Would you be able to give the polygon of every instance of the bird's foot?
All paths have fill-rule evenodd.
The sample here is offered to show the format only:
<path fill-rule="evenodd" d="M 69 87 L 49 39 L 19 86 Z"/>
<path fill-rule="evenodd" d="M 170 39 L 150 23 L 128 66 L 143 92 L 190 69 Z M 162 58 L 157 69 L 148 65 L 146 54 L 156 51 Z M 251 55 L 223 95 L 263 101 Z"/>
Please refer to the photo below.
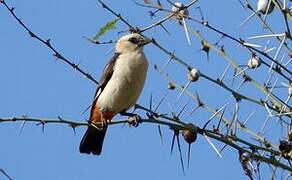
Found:
<path fill-rule="evenodd" d="M 95 127 L 97 130 L 101 131 L 105 129 L 108 125 L 110 122 L 109 120 L 102 120 L 101 122 L 97 123 L 91 123 L 91 126 Z"/>
<path fill-rule="evenodd" d="M 129 116 L 128 121 L 129 125 L 136 127 L 138 127 L 141 122 L 142 118 L 138 115 L 136 114 L 132 116 Z"/>
<path fill-rule="evenodd" d="M 133 113 L 129 113 L 129 112 L 124 111 L 119 113 L 123 116 L 127 116 L 129 117 L 128 120 L 129 125 L 136 127 L 138 127 L 138 126 L 141 122 L 142 118 L 138 115 Z"/>
<path fill-rule="evenodd" d="M 101 128 L 104 129 L 109 123 L 109 121 L 107 120 L 102 120 L 101 123 Z"/>

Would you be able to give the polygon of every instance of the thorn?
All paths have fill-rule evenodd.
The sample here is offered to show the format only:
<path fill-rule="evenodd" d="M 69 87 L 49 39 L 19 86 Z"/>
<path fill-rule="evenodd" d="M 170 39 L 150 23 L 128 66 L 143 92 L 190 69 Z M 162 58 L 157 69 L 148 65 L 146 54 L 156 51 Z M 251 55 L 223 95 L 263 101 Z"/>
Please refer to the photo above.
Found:
<path fill-rule="evenodd" d="M 205 21 L 204 18 L 202 11 L 200 6 L 195 8 L 198 9 L 199 13 L 201 17 L 201 21 L 204 22 Z"/>
<path fill-rule="evenodd" d="M 161 99 L 155 108 L 152 114 L 151 115 L 151 116 L 155 116 L 155 114 L 158 109 L 162 103 L 165 99 L 167 95 L 167 92 Z M 159 137 L 160 135 L 161 142 L 163 145 L 163 136 L 162 132 L 161 127 L 160 125 L 156 126 L 158 127 Z M 150 106 L 150 110 L 152 110 L 152 95 L 151 93 Z"/>
<path fill-rule="evenodd" d="M 102 8 L 106 8 L 107 7 L 104 3 L 100 1 L 100 2 L 102 6 Z M 120 16 L 120 15 L 119 14 L 119 16 Z"/>
<path fill-rule="evenodd" d="M 245 73 L 245 71 L 249 69 L 249 67 L 247 67 L 243 69 L 232 77 L 233 80 L 237 77 Z"/>
<path fill-rule="evenodd" d="M 264 105 L 269 115 L 269 117 L 273 117 L 273 115 L 268 106 L 267 103 L 264 103 Z"/>
<path fill-rule="evenodd" d="M 280 33 L 282 34 L 269 34 L 256 36 L 248 37 L 247 39 L 251 40 L 254 39 L 264 38 L 277 37 L 285 36 L 285 33 Z"/>
<path fill-rule="evenodd" d="M 223 112 L 222 112 L 218 123 L 217 126 L 216 130 L 219 131 L 219 128 L 223 119 L 226 108 L 225 110 L 224 108 Z"/>
<path fill-rule="evenodd" d="M 177 99 L 176 103 L 178 103 L 178 102 L 180 99 L 182 95 L 190 84 L 192 82 L 189 80 L 180 93 Z"/>
<path fill-rule="evenodd" d="M 42 125 L 42 133 L 44 133 L 45 124 L 43 122 Z"/>
<path fill-rule="evenodd" d="M 173 152 L 174 147 L 175 137 L 178 136 L 179 133 L 177 129 L 176 131 L 174 128 L 173 132 L 173 136 L 171 145 L 171 149 L 170 154 L 174 153 Z"/>
<path fill-rule="evenodd" d="M 191 111 L 187 117 L 185 119 L 189 118 L 195 111 L 201 107 L 202 106 L 197 105 L 199 106 L 197 106 L 191 110 Z"/>
<path fill-rule="evenodd" d="M 150 97 L 149 108 L 152 112 L 152 97 L 153 99 L 152 94 L 151 92 Z"/>
<path fill-rule="evenodd" d="M 197 91 L 196 92 L 196 98 L 198 105 L 194 108 L 192 109 L 190 113 L 186 118 L 186 119 L 190 117 L 195 111 L 201 107 L 205 106 L 204 105 L 204 104 L 201 100 Z"/>
<path fill-rule="evenodd" d="M 262 46 L 260 45 L 255 44 L 251 43 L 244 42 L 243 45 L 249 47 L 258 48 L 262 48 Z"/>
<path fill-rule="evenodd" d="M 246 8 L 243 3 L 239 0 L 238 0 L 241 6 L 245 9 L 246 9 Z"/>
<path fill-rule="evenodd" d="M 279 78 L 277 78 L 274 83 L 272 87 L 266 97 L 265 102 L 266 102 L 267 102 L 272 93 L 272 92 L 274 89 L 277 83 L 278 79 Z M 269 113 L 271 114 L 270 111 Z M 267 107 L 266 106 L 266 108 L 267 108 Z M 265 104 L 266 104 L 266 103 L 265 103 Z"/>
<path fill-rule="evenodd" d="M 208 119 L 207 123 L 205 123 L 205 125 L 203 127 L 204 130 L 206 127 L 213 118 L 219 114 L 217 113 L 220 113 L 224 108 L 224 112 L 225 110 L 227 105 L 229 105 L 229 103 L 227 103 L 224 105 L 218 110 Z"/>
<path fill-rule="evenodd" d="M 28 32 L 30 36 L 30 37 L 35 38 L 36 36 L 33 32 L 29 31 Z"/>
<path fill-rule="evenodd" d="M 156 112 L 162 103 L 165 99 L 168 94 L 169 93 L 165 93 L 163 97 L 161 99 L 156 107 L 155 106 L 154 112 Z"/>
<path fill-rule="evenodd" d="M 187 161 L 188 165 L 188 169 L 190 167 L 190 163 L 191 151 L 191 143 L 188 143 L 188 157 Z"/>
<path fill-rule="evenodd" d="M 275 54 L 274 58 L 273 59 L 277 60 L 279 54 L 287 38 L 286 33 L 284 33 L 283 39 L 280 44 L 278 48 L 276 53 Z M 274 64 L 274 62 L 272 62 L 270 67 L 269 72 L 273 71 L 272 70 L 272 68 Z"/>
<path fill-rule="evenodd" d="M 50 48 L 51 44 L 51 39 L 47 39 L 46 42 L 46 43 Z"/>
<path fill-rule="evenodd" d="M 185 33 L 187 40 L 189 45 L 191 45 L 191 43 L 188 31 L 185 19 L 183 16 L 182 20 Z"/>
<path fill-rule="evenodd" d="M 162 145 L 164 144 L 163 137 L 162 130 L 160 125 L 156 126 L 158 127 L 158 130 L 160 138 Z"/>
<path fill-rule="evenodd" d="M 19 132 L 19 134 L 20 136 L 22 132 L 26 122 L 26 120 L 24 120 L 21 125 Z"/>
<path fill-rule="evenodd" d="M 227 67 L 225 69 L 220 79 L 221 83 L 222 82 L 227 72 L 231 65 L 231 63 L 229 63 Z"/>
<path fill-rule="evenodd" d="M 163 72 L 171 61 L 172 60 L 173 60 L 174 55 L 175 51 L 173 51 L 171 56 L 169 58 L 166 64 L 161 68 L 160 73 L 164 73 Z"/>
<path fill-rule="evenodd" d="M 162 5 L 160 1 L 161 0 L 157 0 L 157 5 L 158 7 L 162 7 Z"/>
<path fill-rule="evenodd" d="M 52 56 L 56 57 L 56 59 L 62 59 L 62 56 L 58 53 L 56 53 Z"/>
<path fill-rule="evenodd" d="M 170 103 L 168 101 L 167 105 L 169 106 L 171 113 L 172 116 L 174 120 L 179 121 L 180 121 L 178 117 L 177 117 L 175 112 L 172 107 Z"/>
<path fill-rule="evenodd" d="M 254 13 L 253 13 L 245 19 L 236 29 L 236 31 L 237 31 L 245 24 L 256 14 Z"/>
<path fill-rule="evenodd" d="M 191 99 L 190 98 L 187 102 L 179 112 L 177 116 L 177 119 L 185 109 L 188 104 L 189 104 Z"/>
<path fill-rule="evenodd" d="M 44 130 L 45 122 L 46 121 L 40 120 L 40 122 L 36 124 L 37 126 L 41 125 L 42 127 L 42 131 L 44 134 Z"/>
<path fill-rule="evenodd" d="M 76 136 L 76 125 L 70 124 L 71 127 L 75 136 Z"/>
<path fill-rule="evenodd" d="M 63 121 L 65 120 L 60 117 L 62 116 L 59 116 L 57 117 L 59 121 Z"/>
<path fill-rule="evenodd" d="M 228 135 L 229 133 L 232 128 L 233 124 L 235 124 L 235 132 L 237 128 L 237 126 L 236 125 L 238 113 L 239 111 L 239 105 L 238 100 L 235 104 L 235 108 L 232 119 L 229 125 L 229 127 L 226 134 Z"/>
<path fill-rule="evenodd" d="M 82 37 L 91 43 L 96 44 L 100 44 L 100 43 L 97 39 L 89 38 L 85 36 L 82 36 Z"/>
<path fill-rule="evenodd" d="M 235 69 L 234 67 L 233 76 L 235 76 L 237 72 L 237 71 L 236 67 Z M 232 85 L 233 87 L 234 82 L 234 78 L 232 78 L 231 86 Z"/>
<path fill-rule="evenodd" d="M 160 24 L 161 28 L 170 36 L 171 36 L 171 33 L 165 28 L 163 24 Z"/>
<path fill-rule="evenodd" d="M 183 159 L 181 148 L 181 147 L 178 134 L 177 133 L 176 140 L 177 138 L 177 143 L 179 151 L 180 156 L 180 160 L 183 172 L 184 176 L 185 175 L 185 171 Z"/>
<path fill-rule="evenodd" d="M 215 146 L 205 133 L 203 135 L 207 141 L 215 151 L 220 158 L 222 158 L 222 156 Z"/>
<path fill-rule="evenodd" d="M 215 46 L 219 47 L 219 42 L 223 39 L 224 39 L 225 36 L 223 35 L 221 36 L 220 37 L 214 44 Z M 219 48 L 221 48 L 221 51 L 223 52 L 225 51 L 222 51 L 223 45 Z"/>
<path fill-rule="evenodd" d="M 200 98 L 198 92 L 196 90 L 196 94 L 198 106 L 203 107 L 204 105 L 204 104 Z"/>
<path fill-rule="evenodd" d="M 224 149 L 229 145 L 225 144 L 221 149 L 219 152 L 222 153 Z"/>

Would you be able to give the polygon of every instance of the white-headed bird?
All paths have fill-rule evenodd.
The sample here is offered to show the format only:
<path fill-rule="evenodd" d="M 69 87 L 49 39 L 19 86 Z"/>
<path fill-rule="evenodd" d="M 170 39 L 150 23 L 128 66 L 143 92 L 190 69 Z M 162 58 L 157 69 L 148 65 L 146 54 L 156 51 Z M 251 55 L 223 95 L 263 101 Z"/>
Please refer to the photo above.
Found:
<path fill-rule="evenodd" d="M 89 125 L 87 130 L 81 141 L 79 149 L 81 153 L 100 155 L 104 139 L 107 129 L 107 122 L 111 120 L 117 113 L 125 114 L 128 109 L 134 106 L 143 88 L 147 73 L 148 66 L 148 62 L 144 53 L 143 52 L 143 47 L 152 41 L 137 33 L 131 33 L 133 34 L 128 34 L 120 38 L 116 44 L 115 53 L 104 69 L 100 82 L 100 86 L 97 88 L 93 103 L 92 103 L 89 121 Z M 101 126 L 97 126 L 96 124 L 102 124 Z"/>

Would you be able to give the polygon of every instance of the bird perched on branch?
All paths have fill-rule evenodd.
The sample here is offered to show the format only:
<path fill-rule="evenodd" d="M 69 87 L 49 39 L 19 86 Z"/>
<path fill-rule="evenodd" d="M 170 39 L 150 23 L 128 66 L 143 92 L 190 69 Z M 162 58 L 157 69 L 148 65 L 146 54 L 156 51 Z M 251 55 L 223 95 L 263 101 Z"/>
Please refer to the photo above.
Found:
<path fill-rule="evenodd" d="M 139 34 L 135 33 L 132 34 L 128 34 L 120 38 L 116 44 L 115 53 L 104 69 L 100 82 L 100 86 L 97 88 L 93 103 L 92 102 L 88 128 L 81 141 L 79 149 L 81 153 L 100 155 L 104 139 L 107 129 L 107 124 L 115 115 L 119 113 L 122 115 L 133 115 L 133 114 L 125 112 L 135 104 L 142 91 L 146 77 L 148 66 L 148 62 L 143 52 L 143 47 L 152 41 Z"/>

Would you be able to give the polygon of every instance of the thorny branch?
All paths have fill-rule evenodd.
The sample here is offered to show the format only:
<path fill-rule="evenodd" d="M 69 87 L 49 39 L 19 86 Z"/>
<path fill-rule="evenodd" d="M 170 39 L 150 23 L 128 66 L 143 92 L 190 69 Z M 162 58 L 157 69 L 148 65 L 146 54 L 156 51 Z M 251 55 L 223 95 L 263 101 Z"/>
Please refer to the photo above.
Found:
<path fill-rule="evenodd" d="M 54 54 L 52 55 L 56 58 L 59 59 L 73 68 L 79 72 L 87 78 L 92 81 L 96 84 L 99 84 L 98 81 L 93 78 L 90 74 L 85 72 L 84 70 L 79 67 L 79 65 L 72 62 L 68 59 L 63 56 L 59 51 L 55 49 L 51 43 L 51 40 L 49 39 L 45 40 L 40 37 L 36 34 L 31 31 L 22 21 L 21 19 L 17 17 L 14 11 L 15 8 L 13 7 L 9 7 L 7 3 L 3 0 L 2 1 L 0 0 L 0 3 L 2 3 L 14 18 L 27 32 L 30 36 L 31 37 L 36 39 L 40 42 L 46 46 L 51 50 L 52 50 Z"/>
<path fill-rule="evenodd" d="M 212 138 L 237 150 L 240 154 L 247 153 L 250 159 L 257 162 L 264 162 L 283 169 L 292 172 L 291 164 L 284 163 L 284 159 L 290 162 L 291 158 L 288 154 L 292 149 L 288 149 L 290 141 L 287 146 L 286 139 L 283 144 L 281 141 L 279 148 L 268 141 L 259 134 L 253 132 L 245 126 L 245 123 L 238 123 L 237 112 L 232 120 L 228 120 L 224 115 L 224 110 L 223 112 L 215 110 L 199 99 L 199 96 L 192 93 L 184 87 L 176 85 L 175 81 L 170 81 L 166 74 L 160 73 L 175 87 L 179 87 L 180 91 L 190 96 L 199 103 L 197 108 L 201 107 L 207 111 L 212 113 L 212 118 L 216 116 L 219 120 L 217 128 L 207 129 L 206 126 L 213 119 L 209 119 L 203 129 L 193 124 L 188 124 L 181 120 L 176 116 L 171 116 L 153 111 L 140 105 L 136 105 L 135 109 L 139 109 L 147 113 L 148 118 L 141 119 L 141 123 L 149 123 L 168 126 L 173 130 L 181 132 L 187 130 L 206 137 Z M 246 81 L 253 83 L 255 87 L 259 89 L 269 97 L 273 104 L 270 104 L 266 101 L 255 99 L 239 93 L 237 89 L 233 89 L 223 82 L 223 79 L 213 79 L 206 74 L 201 72 L 200 76 L 230 92 L 236 100 L 237 105 L 239 105 L 241 98 L 260 105 L 264 108 L 277 112 L 282 120 L 283 116 L 291 117 L 291 108 L 287 102 L 278 97 L 270 90 L 265 86 L 261 85 L 245 73 L 241 73 L 243 78 L 247 78 Z M 291 83 L 291 70 L 265 52 L 247 44 L 244 40 L 236 38 L 210 25 L 208 21 L 195 19 L 188 15 L 186 18 L 202 25 L 206 28 L 241 45 L 252 53 L 257 53 L 272 62 L 271 64 L 263 61 L 263 65 L 270 66 L 272 70 Z M 165 9 L 160 6 L 147 6 L 149 7 L 168 12 L 169 14 L 145 28 L 139 28 L 130 24 L 127 20 L 113 10 L 106 4 L 102 0 L 98 0 L 102 7 L 117 17 L 128 27 L 130 32 L 142 33 L 158 26 L 162 26 L 162 24 L 170 20 L 182 10 L 189 8 L 198 1 L 194 0 L 187 5 L 180 8 L 175 12 Z M 43 39 L 31 31 L 16 15 L 13 7 L 9 7 L 4 0 L 0 0 L 0 4 L 3 4 L 10 13 L 16 20 L 28 33 L 33 38 L 35 38 L 51 50 L 56 58 L 61 60 L 78 71 L 94 83 L 99 84 L 90 74 L 80 68 L 79 65 L 73 63 L 58 52 L 51 44 L 50 39 L 46 40 Z M 0 118 L 0 122 L 23 122 L 22 127 L 27 122 L 32 122 L 43 127 L 48 124 L 60 124 L 67 125 L 75 131 L 75 127 L 88 126 L 88 122 L 83 122 L 68 120 L 59 117 L 55 119 L 37 118 L 32 118 L 25 116 L 21 117 L 5 118 Z M 227 132 L 233 127 L 233 119 L 235 122 L 235 130 L 238 128 L 249 133 L 257 139 L 261 145 L 257 145 L 239 137 L 234 133 L 224 133 L 223 128 L 219 129 L 221 120 L 228 128 Z M 229 62 L 234 69 L 240 72 L 242 71 L 241 67 L 232 59 L 226 53 L 223 48 L 220 49 L 210 43 L 198 34 L 194 33 L 208 47 L 208 51 L 213 49 L 220 55 Z M 193 67 L 170 51 L 165 48 L 153 38 L 153 45 L 168 55 L 170 59 L 184 66 L 188 72 L 194 69 Z M 276 0 L 272 0 L 282 12 L 285 20 L 288 40 L 291 40 L 290 29 L 287 20 L 292 17 L 285 9 L 281 8 L 283 5 Z M 115 125 L 127 123 L 133 123 L 129 120 L 120 120 L 109 122 L 110 125 Z M 290 51 L 288 45 L 284 42 L 284 46 Z M 273 63 L 277 65 L 275 67 L 271 65 Z M 271 28 L 267 28 L 273 33 Z M 247 161 L 241 161 L 242 164 Z"/>
<path fill-rule="evenodd" d="M 3 170 L 5 169 L 0 169 L 0 171 L 7 179 L 12 180 L 14 180 Z"/>
<path fill-rule="evenodd" d="M 253 47 L 245 45 L 242 41 L 235 38 L 211 26 L 208 22 L 204 21 L 203 21 L 199 24 L 201 24 L 225 37 L 227 37 L 233 40 L 247 48 L 248 50 L 252 50 L 261 54 L 271 60 L 282 68 L 292 75 L 290 71 L 286 67 L 279 63 L 275 60 L 271 58 L 268 54 L 264 53 Z M 271 97 L 274 103 L 278 106 L 283 107 L 281 106 L 288 107 L 288 114 L 290 111 L 291 107 L 284 102 L 279 98 L 269 91 L 269 90 L 262 86 L 249 76 L 245 73 L 244 72 L 243 77 L 249 79 L 246 81 L 250 81 L 255 84 L 255 87 L 259 89 L 265 93 L 266 94 L 271 94 L 270 98 Z M 153 44 L 155 45 L 164 52 L 169 55 L 169 56 L 180 64 L 184 66 L 188 69 L 193 69 L 193 67 L 185 62 L 163 47 L 154 39 L 153 40 Z M 175 13 L 169 15 L 161 20 L 145 28 L 143 28 L 141 32 L 142 32 L 158 25 L 159 25 L 172 17 Z M 233 90 L 230 89 L 225 86 L 222 82 L 218 82 L 212 79 L 206 75 L 204 75 L 204 77 L 220 86 L 224 87 L 232 93 L 234 94 Z M 282 76 L 290 82 L 290 78 L 289 78 L 282 73 L 279 69 L 274 68 L 275 72 L 279 73 Z M 254 101 L 250 98 L 246 98 L 245 96 L 241 96 L 241 98 L 251 101 L 264 106 L 263 102 L 258 101 L 258 102 Z M 238 65 L 233 62 L 232 63 L 233 67 L 237 70 L 241 71 L 241 69 Z M 270 106 L 268 107 L 278 112 L 282 111 L 281 110 L 273 108 Z M 194 18 L 188 17 L 192 19 Z M 223 54 L 225 54 L 224 51 Z"/>
<path fill-rule="evenodd" d="M 253 144 L 247 142 L 235 136 L 226 135 L 212 130 L 203 129 L 196 126 L 192 124 L 193 125 L 186 124 L 171 117 L 165 116 L 167 115 L 157 114 L 159 119 L 154 118 L 142 119 L 141 118 L 140 123 L 149 123 L 156 124 L 165 125 L 173 129 L 180 130 L 178 131 L 185 130 L 189 130 L 197 133 L 201 135 L 205 135 L 209 137 L 217 140 L 230 146 L 239 151 L 249 153 L 252 158 L 258 161 L 265 162 L 292 172 L 292 168 L 276 160 L 275 160 L 274 156 L 281 155 L 281 152 L 272 149 L 268 149 L 267 152 L 271 153 L 271 157 L 266 157 L 259 154 L 261 153 L 255 153 L 247 149 L 240 146 L 237 142 L 239 142 L 245 145 L 248 145 L 250 149 L 254 149 L 258 151 L 265 151 L 266 149 Z M 75 132 L 75 128 L 81 126 L 86 126 L 89 124 L 86 122 L 82 122 L 67 120 L 59 117 L 58 119 L 42 119 L 26 117 L 15 117 L 11 118 L 0 118 L 0 122 L 35 122 L 38 126 L 40 123 L 43 127 L 48 124 L 64 124 L 70 126 Z M 127 120 L 114 120 L 110 122 L 109 121 L 109 125 L 115 125 L 127 123 L 131 124 L 131 121 Z M 154 112 L 142 106 L 138 105 L 135 107 L 154 113 Z"/>

